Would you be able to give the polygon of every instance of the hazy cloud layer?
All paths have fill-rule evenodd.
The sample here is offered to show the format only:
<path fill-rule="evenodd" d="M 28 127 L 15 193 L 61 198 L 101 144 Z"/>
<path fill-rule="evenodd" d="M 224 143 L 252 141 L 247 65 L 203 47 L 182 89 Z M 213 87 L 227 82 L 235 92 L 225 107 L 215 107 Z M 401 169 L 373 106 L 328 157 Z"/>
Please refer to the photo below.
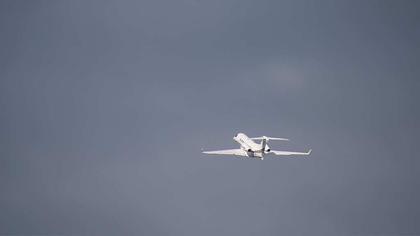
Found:
<path fill-rule="evenodd" d="M 420 164 L 418 150 L 419 118 L 420 5 L 413 1 L 225 1 L 42 1 L 30 2 L 2 1 L 0 7 L 0 234 L 182 235 L 420 235 Z M 212 149 L 236 147 L 231 137 L 240 130 L 254 136 L 267 135 L 291 138 L 291 142 L 269 144 L 277 149 L 298 150 L 314 149 L 310 158 L 281 158 L 262 161 L 204 157 L 200 148 Z"/>

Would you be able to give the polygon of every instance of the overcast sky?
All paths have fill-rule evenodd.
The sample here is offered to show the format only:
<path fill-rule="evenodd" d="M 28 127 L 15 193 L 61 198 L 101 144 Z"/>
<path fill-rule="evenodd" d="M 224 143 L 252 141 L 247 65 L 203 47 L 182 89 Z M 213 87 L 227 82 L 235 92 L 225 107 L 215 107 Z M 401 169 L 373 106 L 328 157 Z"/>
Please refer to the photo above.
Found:
<path fill-rule="evenodd" d="M 420 235 L 420 158 L 419 154 L 420 112 L 420 5 L 418 1 L 364 1 L 192 0 L 98 1 L 94 0 L 50 1 L 6 1 L 0 1 L 0 235 L 253 235 Z M 267 158 L 263 161 L 203 156 L 200 151 L 237 147 L 232 138 L 238 131 L 253 136 L 269 136 L 291 138 L 290 142 L 269 142 L 274 150 L 313 151 L 309 158 Z"/>

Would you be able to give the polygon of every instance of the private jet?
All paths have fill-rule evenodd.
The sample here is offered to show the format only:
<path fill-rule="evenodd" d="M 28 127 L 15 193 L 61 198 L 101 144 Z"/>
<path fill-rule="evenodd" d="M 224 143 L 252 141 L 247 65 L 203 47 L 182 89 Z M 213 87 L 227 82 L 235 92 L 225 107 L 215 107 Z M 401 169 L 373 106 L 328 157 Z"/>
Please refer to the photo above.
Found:
<path fill-rule="evenodd" d="M 284 156 L 297 155 L 303 156 L 310 155 L 312 150 L 305 152 L 278 151 L 271 150 L 267 143 L 271 140 L 286 141 L 290 139 L 282 138 L 277 138 L 264 136 L 258 137 L 249 138 L 248 136 L 243 133 L 239 133 L 232 138 L 239 143 L 240 147 L 239 149 L 232 149 L 212 151 L 203 151 L 202 153 L 206 154 L 217 155 L 228 155 L 241 157 L 246 158 L 257 158 L 263 160 L 266 155 Z M 259 140 L 262 142 L 260 143 L 253 142 Z"/>

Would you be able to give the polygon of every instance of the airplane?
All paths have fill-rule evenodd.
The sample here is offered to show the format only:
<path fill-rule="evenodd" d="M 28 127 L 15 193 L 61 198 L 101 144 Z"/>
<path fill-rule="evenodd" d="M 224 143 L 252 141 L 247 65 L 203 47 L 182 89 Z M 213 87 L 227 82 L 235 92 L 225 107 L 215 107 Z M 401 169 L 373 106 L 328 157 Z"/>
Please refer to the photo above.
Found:
<path fill-rule="evenodd" d="M 305 152 L 277 151 L 269 149 L 271 148 L 267 144 L 269 140 L 288 141 L 290 139 L 269 137 L 265 136 L 249 138 L 248 136 L 243 133 L 239 133 L 232 138 L 241 145 L 239 149 L 232 149 L 212 151 L 203 151 L 202 153 L 206 154 L 217 155 L 228 155 L 241 157 L 246 158 L 257 158 L 263 160 L 266 155 L 271 154 L 280 156 L 299 155 L 310 155 L 312 150 L 311 148 L 308 152 Z M 260 144 L 253 141 L 255 140 L 261 140 Z"/>

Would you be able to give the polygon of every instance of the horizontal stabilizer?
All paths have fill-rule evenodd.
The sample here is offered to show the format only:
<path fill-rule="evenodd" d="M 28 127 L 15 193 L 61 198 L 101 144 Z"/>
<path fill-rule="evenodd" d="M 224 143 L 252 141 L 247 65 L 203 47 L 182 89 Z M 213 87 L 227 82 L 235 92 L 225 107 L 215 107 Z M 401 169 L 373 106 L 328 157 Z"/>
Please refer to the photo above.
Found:
<path fill-rule="evenodd" d="M 260 137 L 254 137 L 249 139 L 254 140 L 274 140 L 285 141 L 289 141 L 289 139 L 283 138 L 278 138 L 272 137 L 262 136 Z"/>

